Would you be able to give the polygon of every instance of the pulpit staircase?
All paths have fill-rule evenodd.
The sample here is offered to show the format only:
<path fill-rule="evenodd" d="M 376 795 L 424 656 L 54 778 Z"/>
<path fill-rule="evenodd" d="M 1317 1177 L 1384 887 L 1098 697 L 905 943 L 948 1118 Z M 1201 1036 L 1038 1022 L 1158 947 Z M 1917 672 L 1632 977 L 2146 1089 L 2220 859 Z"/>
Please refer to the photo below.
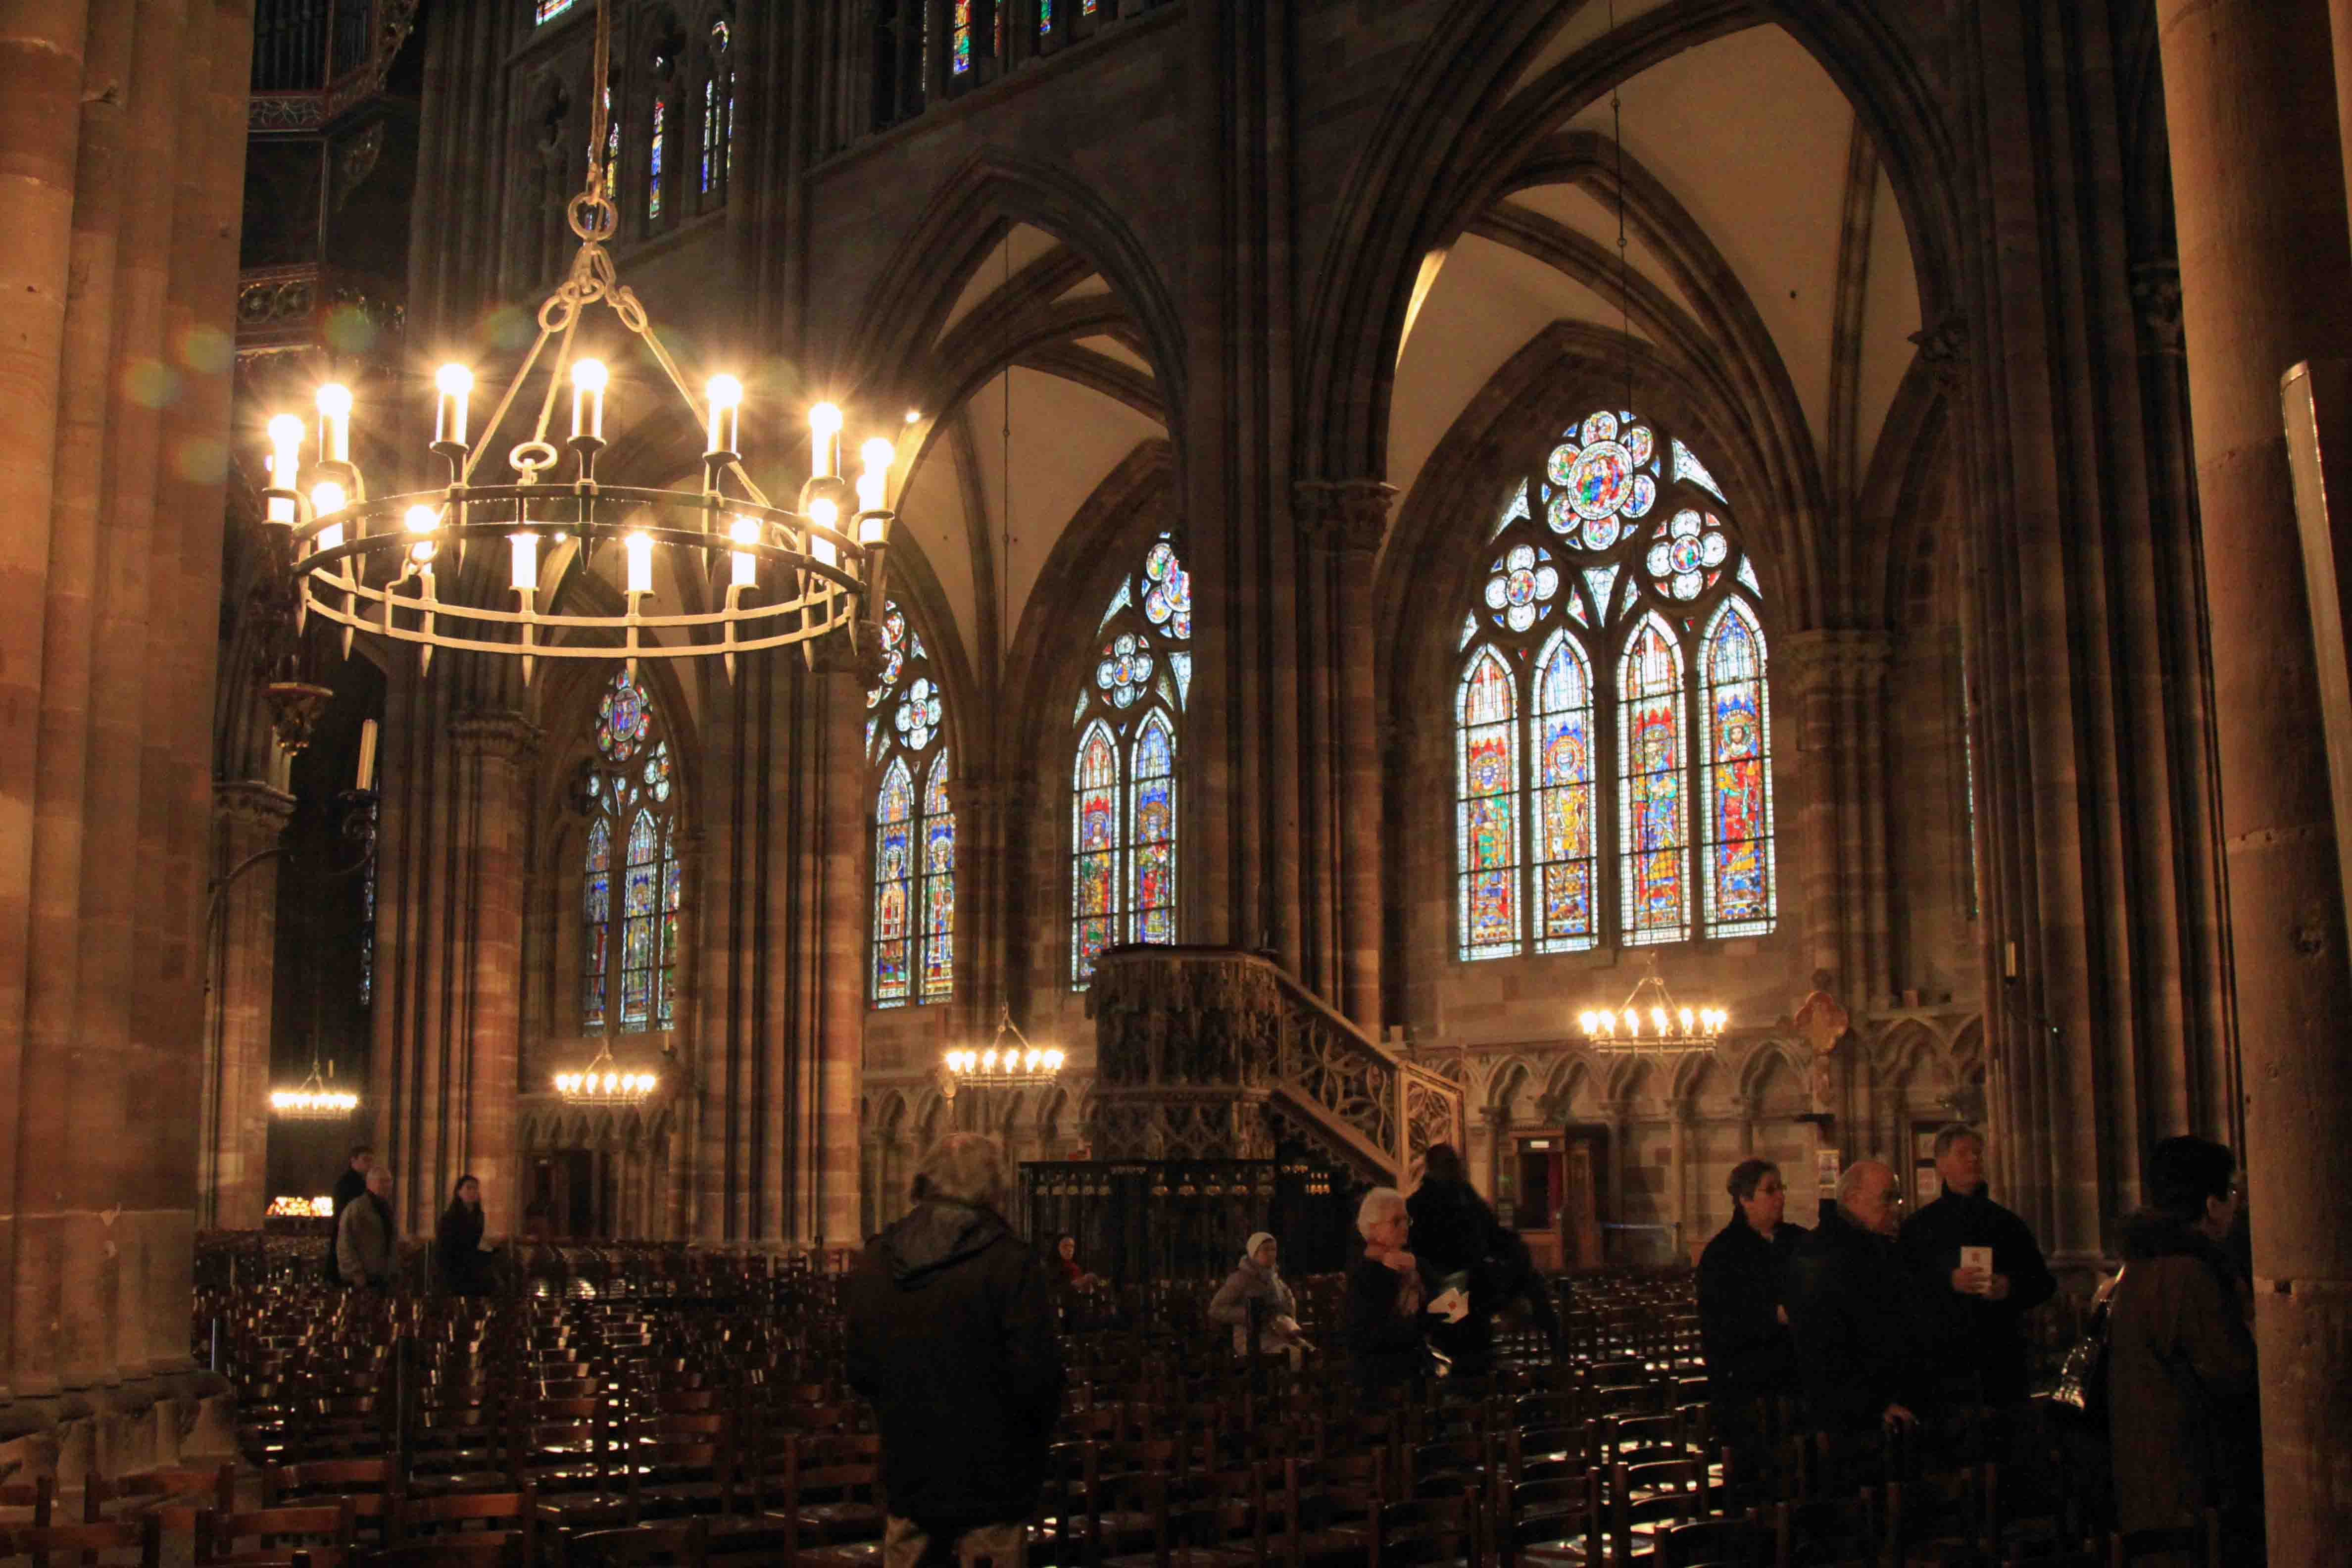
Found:
<path fill-rule="evenodd" d="M 1097 1087 L 1088 1127 L 1097 1159 L 1272 1159 L 1285 1140 L 1305 1142 L 1370 1180 L 1403 1187 L 1413 1183 L 1431 1143 L 1464 1142 L 1464 1095 L 1458 1083 L 1371 1038 L 1265 956 L 1236 949 L 1156 945 L 1117 948 L 1101 954 L 1087 1002 L 1097 1028 Z"/>

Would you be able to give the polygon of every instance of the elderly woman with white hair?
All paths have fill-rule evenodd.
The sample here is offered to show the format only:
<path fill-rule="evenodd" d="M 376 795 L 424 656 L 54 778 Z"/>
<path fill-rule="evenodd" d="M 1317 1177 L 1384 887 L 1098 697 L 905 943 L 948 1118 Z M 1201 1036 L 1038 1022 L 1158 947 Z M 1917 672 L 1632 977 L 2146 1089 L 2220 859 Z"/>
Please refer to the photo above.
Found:
<path fill-rule="evenodd" d="M 1364 1195 L 1356 1224 L 1365 1244 L 1363 1255 L 1349 1269 L 1347 1342 L 1351 1370 L 1360 1390 L 1375 1394 L 1410 1382 L 1423 1369 L 1423 1297 L 1417 1259 L 1405 1247 L 1411 1226 L 1403 1195 L 1392 1187 L 1376 1187 Z"/>

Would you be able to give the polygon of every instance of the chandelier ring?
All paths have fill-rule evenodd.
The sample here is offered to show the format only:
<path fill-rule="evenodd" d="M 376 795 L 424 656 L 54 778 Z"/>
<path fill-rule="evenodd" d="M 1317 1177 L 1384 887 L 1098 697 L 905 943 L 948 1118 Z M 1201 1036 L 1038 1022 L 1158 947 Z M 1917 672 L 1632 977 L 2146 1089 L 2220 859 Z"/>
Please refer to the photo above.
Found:
<path fill-rule="evenodd" d="M 618 231 L 618 215 L 615 204 L 601 193 L 592 194 L 584 192 L 572 197 L 567 206 L 567 222 L 576 236 L 593 246 L 609 239 Z"/>
<path fill-rule="evenodd" d="M 608 295 L 609 301 L 625 326 L 633 333 L 643 334 L 647 328 L 647 315 L 631 289 L 621 288 Z"/>
<path fill-rule="evenodd" d="M 509 454 L 508 463 L 516 472 L 535 477 L 540 473 L 553 468 L 562 458 L 553 445 L 542 440 L 534 439 L 518 444 Z"/>

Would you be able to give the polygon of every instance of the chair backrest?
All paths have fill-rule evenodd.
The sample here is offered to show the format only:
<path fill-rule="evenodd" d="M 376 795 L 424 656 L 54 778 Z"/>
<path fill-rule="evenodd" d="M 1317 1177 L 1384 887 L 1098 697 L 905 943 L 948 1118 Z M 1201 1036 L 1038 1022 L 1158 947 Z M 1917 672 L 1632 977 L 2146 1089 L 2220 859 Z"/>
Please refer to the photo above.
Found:
<path fill-rule="evenodd" d="M 1475 1563 L 1483 1561 L 1483 1513 L 1476 1488 L 1466 1488 L 1457 1495 L 1441 1498 L 1419 1498 L 1406 1502 L 1378 1502 L 1373 1510 L 1368 1562 L 1371 1568 L 1405 1568 L 1412 1564 L 1457 1559 Z"/>
<path fill-rule="evenodd" d="M 141 1568 L 160 1568 L 162 1549 L 162 1519 L 152 1512 L 136 1521 L 15 1527 L 0 1533 L 6 1538 L 11 1554 L 30 1556 L 37 1563 L 48 1562 L 52 1554 L 79 1553 L 79 1561 L 85 1563 L 128 1561 L 127 1554 L 135 1552 Z"/>
<path fill-rule="evenodd" d="M 236 1553 L 238 1542 L 252 1540 L 265 1552 L 273 1552 L 287 1538 L 297 1538 L 306 1545 L 325 1546 L 340 1563 L 352 1551 L 355 1542 L 356 1516 L 352 1499 L 342 1498 L 328 1502 L 272 1508 L 241 1513 L 213 1510 L 199 1511 L 194 1521 L 194 1563 L 200 1567 Z M 314 1553 L 314 1561 L 323 1560 L 325 1553 Z"/>
<path fill-rule="evenodd" d="M 567 1561 L 597 1568 L 622 1568 L 625 1565 L 665 1563 L 680 1564 L 687 1568 L 703 1568 L 709 1557 L 709 1521 L 699 1517 L 679 1523 L 656 1523 L 585 1532 L 571 1537 L 567 1548 Z"/>
<path fill-rule="evenodd" d="M 2109 1568 L 2123 1568 L 2155 1557 L 2172 1562 L 2194 1561 L 2206 1568 L 2220 1568 L 2223 1561 L 2221 1517 L 2217 1510 L 2206 1509 L 2195 1524 L 2114 1533 L 2109 1542 Z"/>
<path fill-rule="evenodd" d="M 1707 1520 L 1666 1526 L 1654 1535 L 1657 1568 L 1694 1568 L 1697 1564 L 1722 1565 L 1726 1568 L 1769 1568 L 1783 1561 L 1776 1555 L 1777 1539 L 1772 1526 L 1748 1520 Z"/>
<path fill-rule="evenodd" d="M 55 1483 L 54 1477 L 41 1476 L 26 1481 L 0 1484 L 0 1508 L 28 1510 L 32 1514 L 32 1525 L 44 1528 L 53 1522 Z"/>

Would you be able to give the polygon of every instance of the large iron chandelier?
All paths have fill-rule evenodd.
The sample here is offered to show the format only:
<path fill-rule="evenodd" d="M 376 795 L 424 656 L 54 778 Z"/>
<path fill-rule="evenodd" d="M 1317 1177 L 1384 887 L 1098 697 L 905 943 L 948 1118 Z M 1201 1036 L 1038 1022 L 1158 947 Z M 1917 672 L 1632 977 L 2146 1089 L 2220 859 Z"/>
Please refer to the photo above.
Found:
<path fill-rule="evenodd" d="M 1693 1007 L 1677 1004 L 1667 988 L 1654 952 L 1648 956 L 1647 971 L 1619 1007 L 1583 1012 L 1578 1017 L 1582 1041 L 1591 1050 L 1665 1056 L 1716 1050 L 1729 1022 L 1727 1010 L 1711 1006 Z"/>
<path fill-rule="evenodd" d="M 430 489 L 373 497 L 351 453 L 353 396 L 341 384 L 318 390 L 316 435 L 290 413 L 269 421 L 268 532 L 298 634 L 314 613 L 341 626 L 345 655 L 357 631 L 417 646 L 423 670 L 437 647 L 520 658 L 526 682 L 537 658 L 721 658 L 731 679 L 737 654 L 809 642 L 879 608 L 894 445 L 880 436 L 863 444 L 863 475 L 852 482 L 840 465 L 842 415 L 829 403 L 810 411 L 814 464 L 794 509 L 776 508 L 743 469 L 738 441 L 744 388 L 733 375 L 711 375 L 698 399 L 605 250 L 618 228 L 618 210 L 606 188 L 608 106 L 593 94 L 585 187 L 566 210 L 580 247 L 568 274 L 538 310 L 539 334 L 478 437 L 470 435 L 472 373 L 461 363 L 441 366 L 432 452 L 446 464 L 447 483 Z M 575 356 L 581 315 L 601 300 L 642 346 L 706 433 L 701 488 L 672 490 L 607 483 L 597 476 L 610 373 L 599 359 Z M 614 614 L 552 608 L 556 587 L 615 547 L 623 553 L 624 608 Z M 443 597 L 443 574 L 454 579 L 469 548 L 503 545 L 514 609 Z M 547 379 L 529 436 L 502 452 L 512 482 L 481 483 L 477 472 L 497 449 L 497 437 L 542 360 Z M 646 614 L 659 551 L 678 583 L 705 573 L 716 609 L 665 616 Z M 281 731 L 297 728 L 304 739 L 326 692 L 298 674 L 268 685 Z M 608 76 L 611 21 L 599 3 L 593 82 Z M 550 432 L 568 379 L 571 430 L 560 451 Z"/>
<path fill-rule="evenodd" d="M 985 1049 L 952 1049 L 943 1053 L 940 1070 L 946 1093 L 951 1097 L 958 1087 L 1020 1087 L 1052 1083 L 1065 1065 L 1065 1053 L 1058 1048 L 1035 1047 L 1013 1022 L 1007 1006 L 1001 1008 L 995 1033 Z M 1015 1045 L 1005 1044 L 1008 1034 Z"/>
<path fill-rule="evenodd" d="M 621 1071 L 610 1053 L 609 1043 L 600 1042 L 599 1049 L 584 1071 L 555 1074 L 552 1080 L 554 1090 L 563 1103 L 581 1106 L 626 1106 L 639 1104 L 652 1096 L 660 1085 L 656 1074 Z"/>

